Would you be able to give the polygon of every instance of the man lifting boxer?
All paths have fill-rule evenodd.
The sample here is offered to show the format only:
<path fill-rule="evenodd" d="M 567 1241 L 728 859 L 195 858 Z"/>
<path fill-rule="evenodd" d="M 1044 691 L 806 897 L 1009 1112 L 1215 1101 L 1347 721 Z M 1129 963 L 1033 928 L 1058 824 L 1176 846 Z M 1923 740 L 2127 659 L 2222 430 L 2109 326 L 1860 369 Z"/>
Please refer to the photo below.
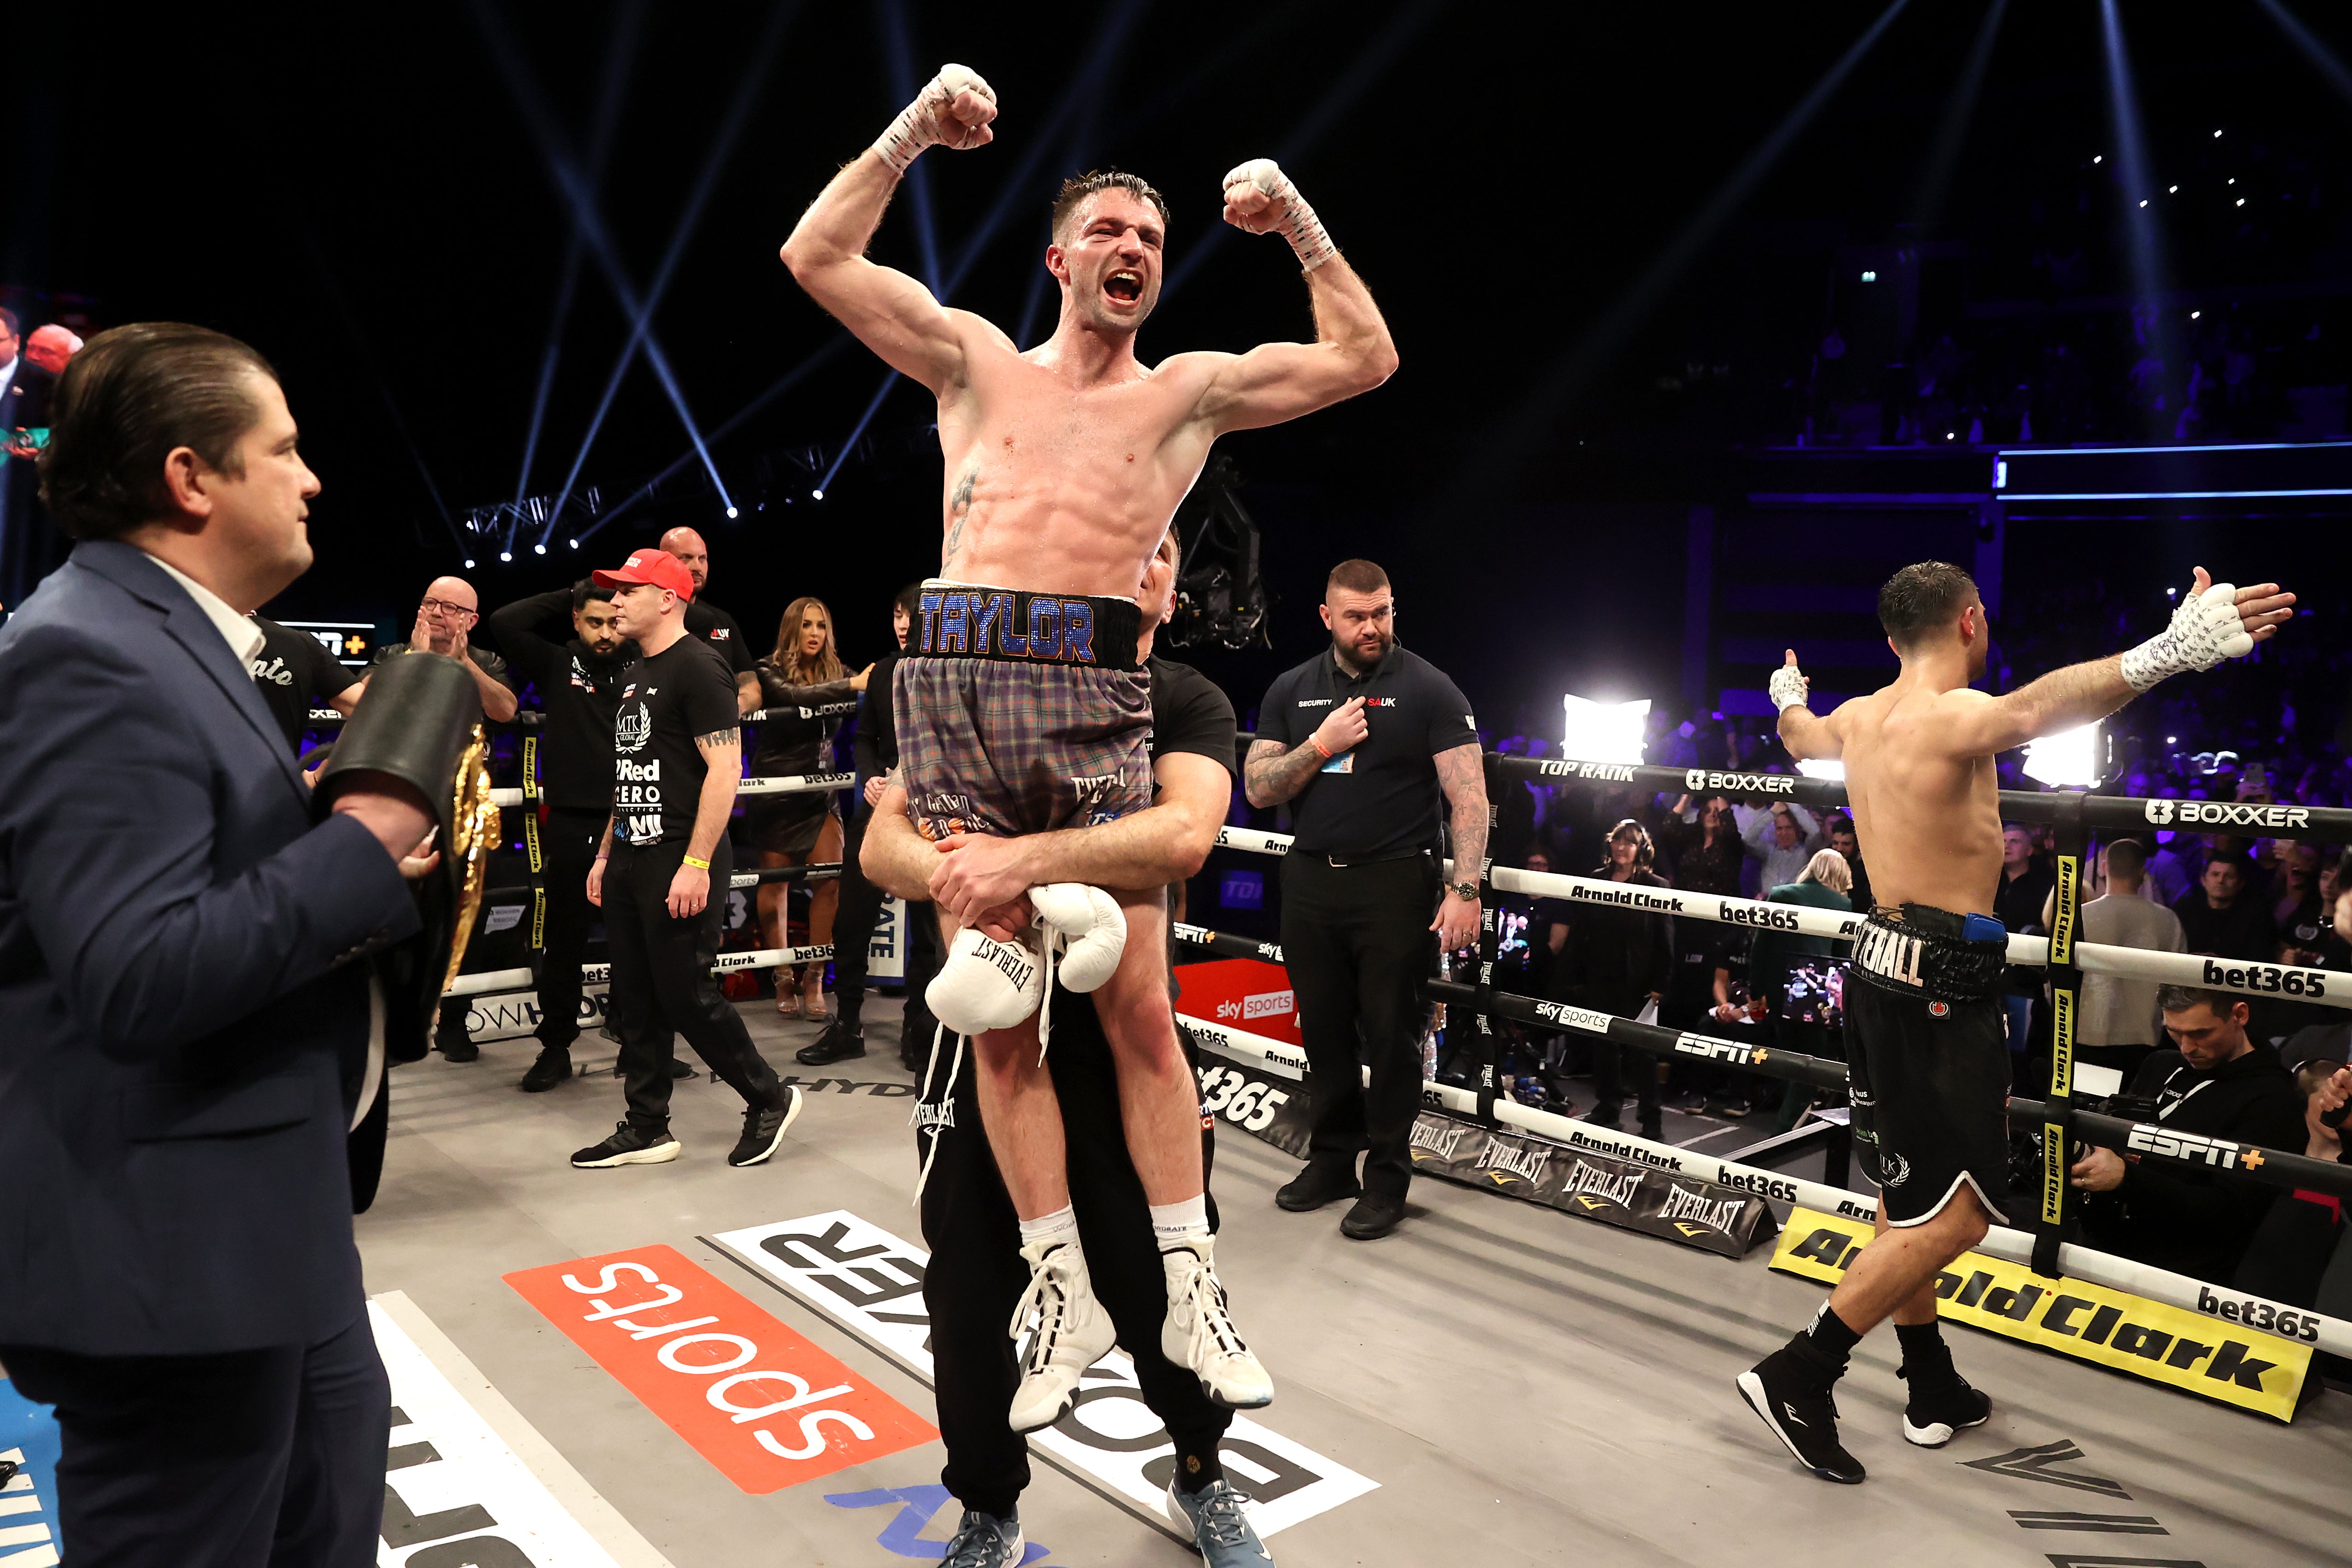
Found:
<path fill-rule="evenodd" d="M 1303 264 L 1318 328 L 1315 343 L 1271 343 L 1242 354 L 1184 353 L 1148 369 L 1135 358 L 1134 335 L 1160 291 L 1167 204 L 1134 175 L 1099 173 L 1066 184 L 1045 262 L 1063 290 L 1055 333 L 1027 354 L 986 320 L 945 307 L 916 280 L 864 257 L 902 173 L 928 145 L 970 150 L 993 140 L 994 94 L 973 71 L 948 65 L 806 211 L 781 254 L 799 283 L 888 363 L 936 393 L 946 466 L 942 577 L 925 585 L 915 644 L 896 674 L 903 784 L 927 837 L 1012 836 L 1120 817 L 1150 803 L 1148 679 L 1137 661 L 1136 584 L 1218 435 L 1294 418 L 1377 386 L 1395 369 L 1396 353 L 1376 306 L 1288 179 L 1270 160 L 1246 163 L 1225 178 L 1225 219 L 1253 233 L 1283 232 Z M 1251 1408 L 1272 1398 L 1265 1373 L 1233 1331 L 1213 1270 L 1199 1152 L 1197 1088 L 1179 1049 L 1166 1002 L 1160 889 L 1116 893 L 1064 883 L 1032 893 L 1055 942 L 1074 938 L 1063 973 L 1071 989 L 1092 989 L 1117 1056 L 1123 1121 L 1162 1247 L 1171 1305 L 1162 1342 L 1223 1404 Z M 981 1105 L 1045 1296 L 1051 1353 L 1034 1359 L 1012 1413 L 1017 1429 L 1048 1425 L 1068 1408 L 1080 1375 L 1115 1337 L 1093 1299 L 1070 1208 L 1059 1119 L 1033 1020 L 1045 981 L 1036 953 L 972 929 L 973 910 L 944 906 L 960 929 L 929 999 L 944 1023 L 975 1037 Z"/>
<path fill-rule="evenodd" d="M 1927 561 L 1900 570 L 1881 589 L 1878 616 L 1902 667 L 1895 683 L 1820 717 L 1811 712 L 1794 650 L 1769 681 L 1781 738 L 1794 758 L 1843 760 L 1855 829 L 1872 873 L 1876 905 L 1857 939 L 1846 1001 L 1853 1132 L 1881 1189 L 1874 1242 L 1862 1251 L 1805 1331 L 1737 1379 L 1742 1395 L 1803 1465 L 1827 1480 L 1861 1482 L 1865 1469 L 1839 1443 L 1832 1390 L 1860 1337 L 1891 1314 L 1901 1343 L 1906 1441 L 1933 1448 L 1989 1418 L 1991 1402 L 1958 1374 L 1937 1329 L 1935 1277 L 2006 1216 L 2010 1068 L 2001 997 L 2007 932 L 1990 912 L 2003 858 L 1995 754 L 2105 718 L 2165 678 L 2243 656 L 2293 616 L 2294 597 L 2272 583 L 2242 589 L 2213 584 L 2201 566 L 2165 631 L 2123 654 L 2065 668 L 1997 698 L 1969 689 L 1986 670 L 1990 627 L 1975 584 L 1958 566 Z"/>

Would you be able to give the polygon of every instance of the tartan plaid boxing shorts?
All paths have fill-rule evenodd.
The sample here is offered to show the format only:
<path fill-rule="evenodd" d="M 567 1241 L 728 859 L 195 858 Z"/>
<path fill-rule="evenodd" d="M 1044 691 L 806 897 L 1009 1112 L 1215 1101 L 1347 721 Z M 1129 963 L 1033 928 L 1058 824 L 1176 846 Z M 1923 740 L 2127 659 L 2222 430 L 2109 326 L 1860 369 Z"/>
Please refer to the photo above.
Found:
<path fill-rule="evenodd" d="M 1141 615 L 1132 600 L 1034 593 L 934 580 L 924 583 L 907 655 L 897 666 L 893 692 L 902 780 L 916 826 L 932 840 L 956 834 L 1020 835 L 1112 820 L 1149 805 L 1153 792 L 1148 747 L 1151 730 L 1150 677 L 1136 658 Z"/>

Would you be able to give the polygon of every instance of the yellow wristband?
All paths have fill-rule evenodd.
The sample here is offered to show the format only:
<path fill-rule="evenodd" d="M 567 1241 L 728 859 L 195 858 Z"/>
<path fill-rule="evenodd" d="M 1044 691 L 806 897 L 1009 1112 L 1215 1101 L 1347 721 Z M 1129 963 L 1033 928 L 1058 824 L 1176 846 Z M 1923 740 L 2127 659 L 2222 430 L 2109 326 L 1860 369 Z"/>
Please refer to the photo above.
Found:
<path fill-rule="evenodd" d="M 711 861 L 696 858 L 689 854 L 683 857 L 683 862 L 686 866 L 707 871 L 711 868 Z"/>

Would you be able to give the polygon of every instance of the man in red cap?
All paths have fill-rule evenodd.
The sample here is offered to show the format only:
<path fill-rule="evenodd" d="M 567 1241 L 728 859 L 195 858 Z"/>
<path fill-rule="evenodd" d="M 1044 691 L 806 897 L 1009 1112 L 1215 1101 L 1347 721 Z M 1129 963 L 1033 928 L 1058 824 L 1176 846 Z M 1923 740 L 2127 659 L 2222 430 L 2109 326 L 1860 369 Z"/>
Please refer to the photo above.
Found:
<path fill-rule="evenodd" d="M 594 582 L 612 590 L 618 631 L 641 651 L 622 677 L 614 729 L 615 790 L 613 814 L 587 878 L 587 898 L 603 908 L 611 963 L 610 1005 L 618 1036 L 627 1110 L 614 1134 L 572 1157 L 579 1169 L 674 1161 L 681 1149 L 667 1129 L 675 1031 L 683 1033 L 711 1072 L 742 1095 L 747 1106 L 742 1135 L 727 1158 L 731 1166 L 759 1164 L 773 1155 L 803 1103 L 799 1089 L 782 1086 L 712 973 L 722 927 L 712 888 L 726 889 L 732 866 L 727 829 L 742 769 L 735 682 L 722 658 L 707 643 L 688 634 L 684 616 L 696 586 L 685 565 L 660 549 L 644 549 L 617 569 L 593 573 Z"/>

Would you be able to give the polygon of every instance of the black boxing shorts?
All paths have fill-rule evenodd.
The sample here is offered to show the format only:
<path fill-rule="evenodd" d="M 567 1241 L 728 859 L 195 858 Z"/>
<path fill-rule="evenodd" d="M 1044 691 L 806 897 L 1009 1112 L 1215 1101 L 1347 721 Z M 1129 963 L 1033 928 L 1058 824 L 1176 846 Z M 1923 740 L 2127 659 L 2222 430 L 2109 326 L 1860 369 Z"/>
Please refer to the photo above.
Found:
<path fill-rule="evenodd" d="M 1973 1187 L 1995 1224 L 2007 1223 L 2009 1134 L 2006 1108 L 2012 1069 L 2006 1039 L 2001 985 L 2007 936 L 1972 940 L 1963 934 L 1966 917 L 1927 906 L 1906 903 L 1898 913 L 1877 910 L 1858 933 L 1844 996 L 1853 1137 L 1881 1192 L 1882 1209 L 1892 1227 L 1916 1226 L 1942 1212 L 1964 1181 Z"/>
<path fill-rule="evenodd" d="M 906 656 L 896 668 L 894 696 L 902 780 L 912 819 L 928 838 L 961 834 L 1015 836 L 1113 820 L 1150 805 L 1150 678 L 1137 658 L 1141 613 L 1131 600 L 1025 592 L 933 580 L 923 584 Z"/>

